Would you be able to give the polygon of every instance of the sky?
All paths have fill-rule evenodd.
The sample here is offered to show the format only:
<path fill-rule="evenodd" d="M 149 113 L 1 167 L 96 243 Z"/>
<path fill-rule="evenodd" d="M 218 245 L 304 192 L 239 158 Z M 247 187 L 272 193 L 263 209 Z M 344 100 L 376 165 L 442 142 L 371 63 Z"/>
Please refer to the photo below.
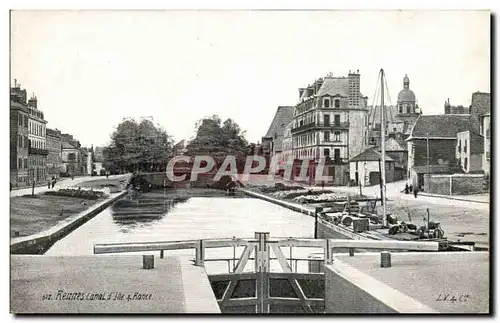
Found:
<path fill-rule="evenodd" d="M 11 83 L 15 78 L 30 94 L 35 93 L 49 126 L 74 135 L 84 146 L 101 146 L 109 143 L 110 135 L 123 118 L 151 117 L 178 141 L 193 138 L 196 120 L 218 113 L 222 119 L 231 118 L 245 131 L 248 141 L 259 142 L 267 130 L 279 105 L 296 105 L 299 89 L 330 73 L 336 76 L 347 76 L 349 70 L 358 70 L 361 75 L 361 91 L 372 105 L 380 68 L 385 70 L 391 103 L 395 104 L 406 73 L 410 79 L 410 85 L 424 114 L 444 114 L 444 102 L 448 97 L 452 105 L 469 105 L 473 91 L 490 92 L 490 13 L 485 11 L 198 11 L 11 11 Z"/>

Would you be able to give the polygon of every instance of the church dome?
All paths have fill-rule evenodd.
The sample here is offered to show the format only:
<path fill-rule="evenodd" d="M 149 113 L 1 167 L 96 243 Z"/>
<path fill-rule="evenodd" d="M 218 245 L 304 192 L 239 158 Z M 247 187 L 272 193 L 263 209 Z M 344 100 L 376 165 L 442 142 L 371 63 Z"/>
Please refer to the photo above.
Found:
<path fill-rule="evenodd" d="M 415 102 L 416 100 L 415 94 L 409 89 L 404 89 L 400 91 L 398 95 L 398 102 Z"/>
<path fill-rule="evenodd" d="M 398 95 L 398 102 L 413 102 L 413 104 L 416 100 L 415 94 L 409 88 L 410 81 L 407 75 L 403 78 L 403 90 L 400 91 Z"/>

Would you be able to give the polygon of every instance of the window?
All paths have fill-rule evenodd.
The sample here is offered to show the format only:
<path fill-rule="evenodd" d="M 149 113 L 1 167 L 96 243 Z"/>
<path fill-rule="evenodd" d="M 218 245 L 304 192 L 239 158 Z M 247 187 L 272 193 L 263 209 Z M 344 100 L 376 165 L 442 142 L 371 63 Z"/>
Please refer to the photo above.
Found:
<path fill-rule="evenodd" d="M 337 126 L 341 125 L 340 124 L 340 115 L 335 115 L 334 118 L 334 124 Z"/>
<path fill-rule="evenodd" d="M 486 132 L 486 138 L 489 139 L 490 139 L 490 129 L 487 129 Z"/>
<path fill-rule="evenodd" d="M 339 99 L 335 99 L 335 106 L 334 104 L 335 108 L 340 108 L 340 100 Z"/>
<path fill-rule="evenodd" d="M 467 153 L 467 141 L 465 141 L 464 146 L 464 153 Z"/>
<path fill-rule="evenodd" d="M 339 142 L 341 141 L 340 136 L 340 132 L 335 132 L 334 135 L 334 141 Z"/>
<path fill-rule="evenodd" d="M 334 159 L 336 163 L 339 163 L 340 161 L 340 149 L 334 149 Z"/>
<path fill-rule="evenodd" d="M 457 146 L 458 149 L 458 153 L 461 153 L 461 140 L 458 140 L 458 148 Z"/>
<path fill-rule="evenodd" d="M 324 103 L 324 107 L 327 108 L 329 108 L 330 104 L 330 100 L 327 98 L 325 98 L 323 102 Z"/>
<path fill-rule="evenodd" d="M 24 168 L 28 168 L 28 159 L 26 158 L 24 158 L 24 163 L 23 161 L 24 167 Z"/>
<path fill-rule="evenodd" d="M 23 115 L 20 113 L 18 113 L 18 125 L 21 126 L 23 125 Z"/>
<path fill-rule="evenodd" d="M 468 168 L 468 160 L 467 156 L 464 160 L 464 169 L 467 170 Z"/>
<path fill-rule="evenodd" d="M 324 125 L 326 126 L 330 126 L 330 115 L 324 115 Z"/>
<path fill-rule="evenodd" d="M 28 116 L 26 115 L 24 115 L 24 127 L 26 127 L 27 129 L 28 125 Z"/>
<path fill-rule="evenodd" d="M 399 105 L 399 113 L 403 113 L 403 109 L 401 105 Z"/>
<path fill-rule="evenodd" d="M 75 153 L 69 153 L 68 156 L 68 160 L 71 160 L 72 161 L 76 159 Z"/>
<path fill-rule="evenodd" d="M 327 148 L 325 148 L 324 151 L 324 155 L 325 157 L 329 157 L 330 153 L 330 150 Z"/>
<path fill-rule="evenodd" d="M 328 142 L 329 140 L 330 142 L 330 133 L 329 131 L 325 131 L 324 134 L 324 141 Z"/>
<path fill-rule="evenodd" d="M 24 144 L 25 144 L 24 148 L 29 148 L 28 136 L 24 136 Z"/>
<path fill-rule="evenodd" d="M 22 169 L 22 158 L 18 158 L 18 169 Z"/>

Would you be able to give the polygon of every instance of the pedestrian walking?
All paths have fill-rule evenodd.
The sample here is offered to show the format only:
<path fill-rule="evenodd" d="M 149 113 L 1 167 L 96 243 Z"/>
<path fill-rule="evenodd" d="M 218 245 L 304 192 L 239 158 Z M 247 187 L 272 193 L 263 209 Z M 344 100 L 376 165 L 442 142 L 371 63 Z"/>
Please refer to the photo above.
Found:
<path fill-rule="evenodd" d="M 325 183 L 323 180 L 321 184 L 322 188 L 323 189 L 324 189 Z"/>
<path fill-rule="evenodd" d="M 408 183 L 406 183 L 404 191 L 406 195 L 407 194 L 409 193 L 409 187 Z"/>
<path fill-rule="evenodd" d="M 48 189 L 52 188 L 51 187 L 51 182 L 49 179 L 48 184 Z"/>
<path fill-rule="evenodd" d="M 106 178 L 107 180 L 109 176 L 109 172 L 106 172 Z"/>
<path fill-rule="evenodd" d="M 418 188 L 416 187 L 413 189 L 414 197 L 417 198 L 418 190 Z"/>

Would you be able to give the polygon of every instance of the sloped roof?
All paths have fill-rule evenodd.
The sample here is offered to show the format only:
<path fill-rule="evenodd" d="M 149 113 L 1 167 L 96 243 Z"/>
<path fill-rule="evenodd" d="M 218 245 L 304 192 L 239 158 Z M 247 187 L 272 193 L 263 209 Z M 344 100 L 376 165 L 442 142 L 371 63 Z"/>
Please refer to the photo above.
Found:
<path fill-rule="evenodd" d="M 471 106 L 471 113 L 475 112 L 476 113 L 480 115 L 488 113 L 491 111 L 491 97 L 490 93 L 478 92 L 476 92 L 472 94 Z"/>
<path fill-rule="evenodd" d="M 264 138 L 272 138 L 274 141 L 274 145 L 280 152 L 281 150 L 282 141 L 285 129 L 290 123 L 292 120 L 295 107 L 291 106 L 278 106 L 277 110 L 269 128 Z M 277 135 L 275 139 L 275 134 Z"/>
<path fill-rule="evenodd" d="M 327 95 L 334 96 L 336 95 L 347 96 L 349 95 L 349 87 L 348 78 L 343 78 L 325 77 L 323 83 L 318 91 L 316 95 L 319 96 Z"/>
<path fill-rule="evenodd" d="M 471 115 L 421 115 L 417 120 L 413 128 L 410 138 L 420 137 L 421 138 L 425 138 L 428 134 L 429 138 L 456 138 L 458 132 L 469 130 L 471 130 Z"/>
<path fill-rule="evenodd" d="M 389 138 L 385 143 L 385 150 L 388 151 L 405 151 L 406 149 L 406 144 L 393 138 Z"/>
<path fill-rule="evenodd" d="M 352 158 L 351 158 L 350 162 L 359 161 L 377 161 L 382 158 L 382 154 L 375 149 L 373 148 L 369 148 L 364 151 L 360 154 Z M 389 161 L 395 161 L 391 157 L 386 154 L 385 157 L 386 162 Z"/>
<path fill-rule="evenodd" d="M 62 148 L 65 149 L 77 149 L 79 148 L 75 145 L 76 144 L 71 142 L 65 141 L 63 141 L 62 144 Z"/>

